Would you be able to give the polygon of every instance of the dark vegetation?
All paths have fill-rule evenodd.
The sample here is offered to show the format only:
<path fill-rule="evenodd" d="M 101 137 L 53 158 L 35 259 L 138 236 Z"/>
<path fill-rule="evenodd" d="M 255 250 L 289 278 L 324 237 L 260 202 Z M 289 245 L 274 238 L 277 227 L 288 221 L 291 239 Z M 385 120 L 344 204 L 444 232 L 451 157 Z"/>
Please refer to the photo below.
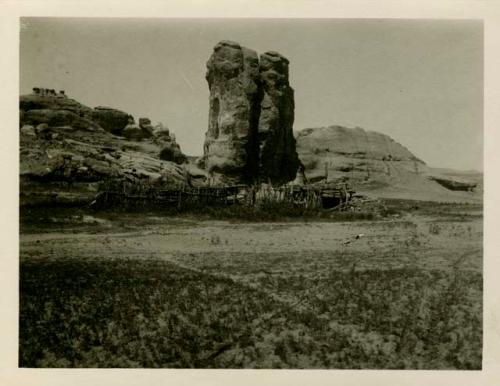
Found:
<path fill-rule="evenodd" d="M 152 260 L 87 260 L 65 259 L 52 260 L 35 259 L 20 262 L 20 341 L 19 363 L 21 367 L 150 367 L 297 368 L 441 368 L 480 369 L 482 338 L 481 302 L 482 280 L 480 273 L 458 271 L 424 271 L 412 268 L 358 271 L 353 268 L 346 271 L 333 270 L 316 277 L 294 276 L 264 277 L 255 289 L 221 274 L 181 268 L 169 262 Z M 294 301 L 283 302 L 270 295 L 271 290 Z"/>
<path fill-rule="evenodd" d="M 22 232 L 40 231 L 40 227 L 47 230 L 64 227 L 71 225 L 81 225 L 82 216 L 89 215 L 96 216 L 106 219 L 112 219 L 125 213 L 136 214 L 147 217 L 151 216 L 189 218 L 200 220 L 219 220 L 257 222 L 282 221 L 330 221 L 334 222 L 351 221 L 368 221 L 389 219 L 411 213 L 433 217 L 438 221 L 467 221 L 477 218 L 482 218 L 482 204 L 452 203 L 441 203 L 409 200 L 383 199 L 353 210 L 326 210 L 316 207 L 309 208 L 291 203 L 277 203 L 270 200 L 254 206 L 242 205 L 226 205 L 222 204 L 206 205 L 199 203 L 185 202 L 180 206 L 174 204 L 170 205 L 137 205 L 133 203 L 125 203 L 120 206 L 93 208 L 87 204 L 49 205 L 25 205 L 20 207 L 20 226 Z"/>
<path fill-rule="evenodd" d="M 482 274 L 458 267 L 447 269 L 421 269 L 411 266 L 382 269 L 356 269 L 357 256 L 332 253 L 328 261 L 339 258 L 346 263 L 336 267 L 317 267 L 318 260 L 309 261 L 315 268 L 309 272 L 303 264 L 298 271 L 276 273 L 268 257 L 252 255 L 241 257 L 243 264 L 230 253 L 228 269 L 216 261 L 216 255 L 188 269 L 171 262 L 149 259 L 111 259 L 105 254 L 89 259 L 24 255 L 21 248 L 20 279 L 19 366 L 25 367 L 272 368 L 407 369 L 482 369 Z M 196 206 L 192 204 L 151 209 L 138 206 L 93 210 L 85 206 L 21 207 L 21 233 L 60 230 L 71 231 L 71 222 L 75 220 L 74 233 L 127 230 L 125 215 L 132 219 L 135 228 L 148 224 L 148 215 L 167 218 L 219 219 L 241 221 L 308 221 L 316 219 L 342 221 L 398 216 L 407 213 L 433 217 L 428 229 L 429 235 L 440 236 L 445 228 L 436 220 L 467 221 L 481 216 L 482 206 L 474 204 L 448 204 L 403 200 L 382 200 L 381 211 L 363 207 L 360 211 L 337 212 L 265 202 L 258 206 L 230 205 Z M 122 224 L 112 230 L 90 223 L 86 229 L 80 221 L 88 214 L 114 222 L 121 218 Z M 192 265 L 187 256 L 179 256 L 179 263 Z M 402 227 L 402 222 L 386 221 L 386 226 Z"/>
<path fill-rule="evenodd" d="M 112 218 L 115 214 L 128 213 L 142 215 L 152 215 L 168 217 L 181 217 L 194 218 L 200 220 L 218 220 L 255 222 L 276 221 L 358 221 L 371 220 L 392 215 L 398 212 L 391 210 L 376 211 L 372 210 L 354 211 L 327 211 L 320 208 L 306 209 L 299 205 L 287 204 L 265 203 L 256 206 L 232 205 L 207 205 L 191 203 L 179 206 L 173 205 L 160 207 L 127 205 L 120 207 L 94 209 L 87 206 L 58 205 L 54 206 L 25 206 L 20 208 L 20 221 L 21 231 L 39 231 L 41 226 L 51 228 L 56 228 L 66 224 L 78 224 L 82 216 L 89 215 L 98 216 L 104 218 Z"/>
<path fill-rule="evenodd" d="M 388 211 L 402 213 L 412 213 L 427 216 L 431 216 L 441 220 L 442 221 L 466 221 L 475 218 L 483 218 L 483 203 L 453 203 L 411 200 L 395 199 L 384 199 L 383 202 Z"/>

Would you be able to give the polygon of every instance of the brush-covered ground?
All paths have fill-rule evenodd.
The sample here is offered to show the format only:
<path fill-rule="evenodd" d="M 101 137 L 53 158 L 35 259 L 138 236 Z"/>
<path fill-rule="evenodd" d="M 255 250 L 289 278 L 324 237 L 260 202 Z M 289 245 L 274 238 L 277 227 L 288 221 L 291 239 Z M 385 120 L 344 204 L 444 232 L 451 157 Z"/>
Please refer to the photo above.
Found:
<path fill-rule="evenodd" d="M 40 222 L 36 215 L 22 217 L 20 241 L 20 312 L 19 363 L 20 367 L 96 367 L 333 368 L 480 369 L 482 354 L 482 207 L 475 204 L 443 204 L 392 200 L 385 203 L 400 214 L 379 220 L 327 221 L 323 219 L 264 222 L 199 220 L 189 216 L 167 217 L 150 214 L 124 214 L 94 213 L 71 216 L 53 210 L 50 223 Z"/>

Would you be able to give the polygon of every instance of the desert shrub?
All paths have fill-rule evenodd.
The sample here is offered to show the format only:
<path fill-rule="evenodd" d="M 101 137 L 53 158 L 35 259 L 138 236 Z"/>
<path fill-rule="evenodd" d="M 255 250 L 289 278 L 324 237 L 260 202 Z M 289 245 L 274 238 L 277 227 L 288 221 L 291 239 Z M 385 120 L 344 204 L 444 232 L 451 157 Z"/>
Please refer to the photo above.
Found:
<path fill-rule="evenodd" d="M 451 203 L 441 202 L 423 201 L 400 199 L 383 199 L 382 201 L 389 210 L 393 210 L 400 213 L 405 212 L 418 212 L 418 214 L 423 215 L 430 216 L 438 218 L 442 221 L 468 221 L 473 219 L 482 218 L 482 214 L 477 212 L 482 212 L 483 207 L 482 203 Z"/>
<path fill-rule="evenodd" d="M 431 223 L 429 226 L 429 233 L 435 235 L 439 235 L 441 231 L 441 227 L 437 224 L 435 223 Z"/>
<path fill-rule="evenodd" d="M 482 280 L 480 274 L 468 272 L 423 271 L 409 268 L 361 271 L 332 271 L 320 278 L 275 277 L 254 289 L 221 274 L 202 272 L 181 268 L 169 262 L 152 260 L 39 260 L 22 261 L 20 269 L 20 313 L 19 362 L 21 367 L 143 367 L 302 368 L 437 368 L 481 369 L 482 326 L 481 307 Z M 268 294 L 268 284 L 280 295 L 302 300 L 301 304 L 281 303 Z"/>
<path fill-rule="evenodd" d="M 376 213 L 371 211 L 339 211 L 331 214 L 330 219 L 337 221 L 345 221 L 368 220 L 373 220 L 377 219 Z"/>

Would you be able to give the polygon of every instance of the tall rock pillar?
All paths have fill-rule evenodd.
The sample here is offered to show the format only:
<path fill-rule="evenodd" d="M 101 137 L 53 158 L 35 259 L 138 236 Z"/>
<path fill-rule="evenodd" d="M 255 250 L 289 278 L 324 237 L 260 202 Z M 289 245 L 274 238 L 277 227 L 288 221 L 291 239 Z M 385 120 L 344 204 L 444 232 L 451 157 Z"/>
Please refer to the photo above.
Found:
<path fill-rule="evenodd" d="M 277 52 L 266 52 L 260 56 L 260 74 L 262 93 L 261 109 L 258 130 L 258 139 L 260 150 L 259 177 L 262 182 L 283 183 L 294 180 L 299 165 L 299 161 L 295 146 L 295 140 L 293 134 L 294 110 L 294 92 L 289 83 L 289 72 L 288 67 L 289 61 Z"/>
<path fill-rule="evenodd" d="M 237 42 L 223 41 L 216 45 L 212 54 L 207 63 L 207 71 L 206 78 L 208 82 L 210 93 L 209 122 L 205 140 L 203 162 L 207 171 L 213 176 L 216 181 L 226 183 L 251 183 L 257 172 L 258 164 L 258 145 L 256 141 L 256 137 L 260 108 L 259 66 L 257 52 L 241 47 Z"/>
<path fill-rule="evenodd" d="M 236 183 L 271 182 L 275 184 L 282 184 L 294 179 L 299 165 L 293 134 L 294 108 L 294 95 L 288 79 L 288 60 L 276 52 L 267 52 L 261 55 L 260 62 L 255 51 L 242 47 L 237 42 L 223 41 L 215 46 L 214 51 L 207 63 L 207 79 L 210 91 L 209 121 L 204 146 L 204 154 L 202 160 L 205 168 L 218 183 Z"/>

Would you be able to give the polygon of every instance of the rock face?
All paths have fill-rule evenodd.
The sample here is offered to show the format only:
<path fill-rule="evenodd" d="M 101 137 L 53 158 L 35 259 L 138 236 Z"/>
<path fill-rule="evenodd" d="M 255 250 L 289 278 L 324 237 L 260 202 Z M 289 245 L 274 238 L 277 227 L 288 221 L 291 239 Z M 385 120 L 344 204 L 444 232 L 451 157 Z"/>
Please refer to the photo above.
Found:
<path fill-rule="evenodd" d="M 347 179 L 357 184 L 372 183 L 389 183 L 393 176 L 398 175 L 394 167 L 416 173 L 425 169 L 425 164 L 404 147 L 386 135 L 376 132 L 364 130 L 360 128 L 349 128 L 338 126 L 305 129 L 299 132 L 296 139 L 297 147 L 301 160 L 304 164 L 307 177 L 312 181 L 321 179 L 336 180 Z"/>
<path fill-rule="evenodd" d="M 209 123 L 204 146 L 204 162 L 206 170 L 212 174 L 224 177 L 230 180 L 249 182 L 255 174 L 258 160 L 256 137 L 259 111 L 259 77 L 258 58 L 256 52 L 242 47 L 237 43 L 226 41 L 222 41 L 215 46 L 214 51 L 207 64 L 207 71 L 206 78 L 210 89 L 209 112 Z"/>
<path fill-rule="evenodd" d="M 288 67 L 289 61 L 278 53 L 274 52 L 266 52 L 260 56 L 260 71 L 261 85 L 263 93 L 258 131 L 260 154 L 260 163 L 259 171 L 260 179 L 264 181 L 268 180 L 279 183 L 287 182 L 294 179 L 299 165 L 298 156 L 295 149 L 295 140 L 293 134 L 294 110 L 294 93 L 289 84 L 288 75 Z"/>
<path fill-rule="evenodd" d="M 293 117 L 293 91 L 288 84 L 288 61 L 277 53 L 262 54 L 260 62 L 256 52 L 229 41 L 222 41 L 215 46 L 214 51 L 207 63 L 207 79 L 210 92 L 209 122 L 204 147 L 204 155 L 202 161 L 206 170 L 219 181 L 251 183 L 259 179 L 265 180 L 270 179 L 275 183 L 285 182 L 294 178 L 298 163 L 292 131 Z"/>
<path fill-rule="evenodd" d="M 302 153 L 308 151 L 316 155 L 329 154 L 351 158 L 376 160 L 413 161 L 425 164 L 414 155 L 405 147 L 395 141 L 387 135 L 373 131 L 366 131 L 361 128 L 348 128 L 340 126 L 328 126 L 330 127 L 313 128 L 305 129 L 299 132 L 297 136 L 297 147 Z"/>
<path fill-rule="evenodd" d="M 185 184 L 187 179 L 185 168 L 175 164 L 184 157 L 172 134 L 167 131 L 169 139 L 158 140 L 152 137 L 153 128 L 149 119 L 143 117 L 139 121 L 139 125 L 135 125 L 133 117 L 116 109 L 99 107 L 94 110 L 60 93 L 56 94 L 54 90 L 38 89 L 36 93 L 20 97 L 20 159 L 21 205 L 57 203 L 83 203 L 93 199 L 99 184 L 103 181 L 117 178 L 135 182 L 147 181 L 153 184 L 163 181 L 174 184 Z M 173 151 L 173 159 L 160 159 L 160 154 L 168 145 Z M 202 177 L 196 180 L 202 182 Z"/>

